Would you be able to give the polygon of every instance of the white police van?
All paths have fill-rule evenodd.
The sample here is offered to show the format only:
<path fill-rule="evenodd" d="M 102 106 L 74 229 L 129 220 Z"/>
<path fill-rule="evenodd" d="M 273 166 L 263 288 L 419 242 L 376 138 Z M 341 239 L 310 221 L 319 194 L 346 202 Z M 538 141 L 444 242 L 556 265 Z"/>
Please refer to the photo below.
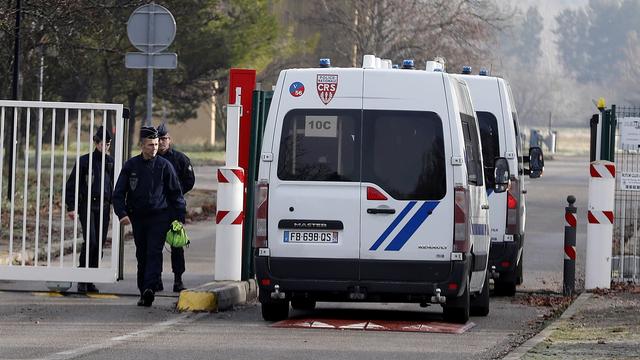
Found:
<path fill-rule="evenodd" d="M 487 75 L 487 71 L 483 68 L 478 75 L 470 75 L 472 68 L 465 66 L 460 77 L 467 83 L 479 124 L 485 170 L 487 174 L 487 191 L 490 205 L 491 245 L 489 264 L 494 280 L 496 293 L 511 296 L 515 294 L 516 286 L 523 282 L 523 255 L 526 214 L 526 192 L 525 175 L 535 178 L 542 174 L 542 152 L 540 148 L 531 148 L 528 156 L 523 156 L 519 124 L 513 96 L 509 83 L 504 79 Z M 493 188 L 493 158 L 504 157 L 508 161 L 511 175 L 510 186 L 505 193 L 494 193 Z M 524 166 L 529 163 L 530 169 Z"/>
<path fill-rule="evenodd" d="M 289 308 L 310 309 L 319 301 L 368 301 L 434 303 L 443 305 L 445 319 L 465 323 L 471 313 L 485 315 L 490 311 L 487 267 L 489 247 L 488 202 L 484 181 L 481 147 L 474 109 L 465 82 L 443 72 L 391 69 L 390 62 L 366 55 L 363 68 L 320 68 L 284 70 L 280 73 L 265 127 L 258 176 L 255 246 L 255 266 L 263 318 L 272 321 L 288 317 Z M 498 191 L 505 191 L 508 179 L 508 167 L 498 166 L 500 171 Z"/>

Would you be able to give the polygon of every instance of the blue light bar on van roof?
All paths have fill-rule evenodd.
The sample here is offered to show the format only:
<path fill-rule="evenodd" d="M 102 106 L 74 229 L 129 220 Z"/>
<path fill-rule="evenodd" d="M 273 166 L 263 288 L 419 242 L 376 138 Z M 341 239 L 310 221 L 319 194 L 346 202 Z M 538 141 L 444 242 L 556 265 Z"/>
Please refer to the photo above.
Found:
<path fill-rule="evenodd" d="M 331 66 L 331 62 L 330 58 L 321 58 L 319 61 L 319 67 L 324 68 L 328 68 Z"/>
<path fill-rule="evenodd" d="M 463 66 L 462 70 L 462 74 L 471 74 L 472 70 L 472 67 L 470 66 Z"/>
<path fill-rule="evenodd" d="M 404 59 L 402 63 L 402 68 L 405 69 L 415 69 L 414 59 Z"/>
<path fill-rule="evenodd" d="M 488 72 L 486 68 L 481 68 L 479 72 L 479 75 L 482 76 L 487 76 L 488 74 Z"/>

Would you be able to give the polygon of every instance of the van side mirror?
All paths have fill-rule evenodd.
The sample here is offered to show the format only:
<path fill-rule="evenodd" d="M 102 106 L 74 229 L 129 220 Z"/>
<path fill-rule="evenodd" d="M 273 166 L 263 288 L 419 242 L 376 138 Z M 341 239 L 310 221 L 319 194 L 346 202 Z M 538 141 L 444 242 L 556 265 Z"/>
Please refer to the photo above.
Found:
<path fill-rule="evenodd" d="M 497 157 L 494 161 L 494 180 L 495 178 L 494 186 L 494 193 L 501 193 L 506 191 L 509 185 L 510 178 L 510 174 L 509 165 L 507 159 L 503 157 Z"/>
<path fill-rule="evenodd" d="M 542 149 L 539 147 L 531 147 L 529 151 L 529 178 L 538 178 L 542 175 L 544 167 L 544 159 Z"/>

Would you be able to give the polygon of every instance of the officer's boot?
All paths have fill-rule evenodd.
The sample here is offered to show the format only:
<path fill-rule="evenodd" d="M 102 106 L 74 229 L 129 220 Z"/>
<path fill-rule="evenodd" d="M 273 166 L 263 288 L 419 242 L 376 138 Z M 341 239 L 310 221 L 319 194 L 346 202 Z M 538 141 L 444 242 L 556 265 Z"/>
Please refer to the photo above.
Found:
<path fill-rule="evenodd" d="M 174 280 L 173 291 L 176 292 L 180 292 L 186 289 L 183 284 L 181 274 L 175 274 L 174 276 Z"/>
<path fill-rule="evenodd" d="M 86 291 L 90 293 L 99 293 L 99 289 L 96 287 L 94 283 L 88 283 L 86 287 Z"/>
<path fill-rule="evenodd" d="M 80 281 L 77 285 L 77 292 L 80 294 L 86 294 L 87 292 L 87 283 L 81 282 Z"/>

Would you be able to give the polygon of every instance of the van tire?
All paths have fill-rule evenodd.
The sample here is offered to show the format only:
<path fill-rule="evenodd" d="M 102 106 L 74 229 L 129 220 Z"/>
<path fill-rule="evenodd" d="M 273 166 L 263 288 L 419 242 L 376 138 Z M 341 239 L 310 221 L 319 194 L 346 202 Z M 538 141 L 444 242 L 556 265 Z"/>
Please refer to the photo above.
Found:
<path fill-rule="evenodd" d="M 517 279 L 516 283 L 517 285 L 521 285 L 523 282 L 523 258 L 521 257 L 520 261 L 517 266 L 516 275 L 517 273 Z"/>
<path fill-rule="evenodd" d="M 485 274 L 485 278 L 482 290 L 479 294 L 475 295 L 471 301 L 471 307 L 470 312 L 472 316 L 486 316 L 489 314 L 490 308 L 489 280 L 489 275 L 488 270 Z"/>
<path fill-rule="evenodd" d="M 316 306 L 316 301 L 312 299 L 292 299 L 291 302 L 291 307 L 296 310 L 304 310 L 308 311 L 310 310 L 314 310 Z"/>
<path fill-rule="evenodd" d="M 287 319 L 289 315 L 289 301 L 284 301 L 282 302 L 266 302 L 261 304 L 261 308 L 262 316 L 265 321 L 279 321 Z"/>
<path fill-rule="evenodd" d="M 469 319 L 470 315 L 470 301 L 469 280 L 467 277 L 465 289 L 462 295 L 456 298 L 448 299 L 443 309 L 443 316 L 445 321 L 463 324 L 467 323 Z"/>
<path fill-rule="evenodd" d="M 515 295 L 516 293 L 516 279 L 514 278 L 513 280 L 507 281 L 500 281 L 498 278 L 495 282 L 495 293 L 500 296 L 508 296 L 510 297 Z"/>

